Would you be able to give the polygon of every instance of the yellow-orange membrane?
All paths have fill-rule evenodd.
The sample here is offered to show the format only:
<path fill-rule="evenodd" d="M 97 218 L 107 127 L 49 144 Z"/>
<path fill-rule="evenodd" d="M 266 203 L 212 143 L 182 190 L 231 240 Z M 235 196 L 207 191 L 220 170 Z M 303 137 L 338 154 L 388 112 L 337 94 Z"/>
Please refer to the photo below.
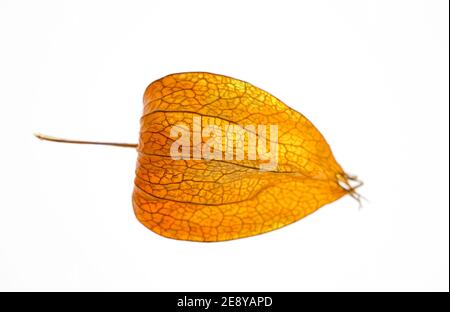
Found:
<path fill-rule="evenodd" d="M 138 220 L 151 230 L 166 237 L 182 240 L 209 242 L 228 240 L 252 236 L 274 230 L 294 222 L 347 194 L 354 195 L 354 190 L 349 183 L 352 178 L 348 176 L 334 158 L 329 146 L 318 130 L 300 113 L 292 109 L 270 94 L 246 82 L 217 74 L 194 72 L 169 75 L 150 84 L 144 93 L 144 109 L 141 125 L 133 203 L 134 210 Z M 278 125 L 277 165 L 269 170 L 261 170 L 261 165 L 266 160 L 232 157 L 217 159 L 193 159 L 195 149 L 208 141 L 209 137 L 200 136 L 200 141 L 196 140 L 194 120 L 201 120 L 202 128 L 212 124 L 223 130 L 230 125 L 242 126 L 251 125 Z M 176 140 L 170 130 L 178 124 L 190 129 L 191 159 L 175 159 L 171 153 L 171 146 Z M 248 157 L 251 148 L 248 138 L 241 147 Z M 223 139 L 219 142 L 225 148 L 227 143 Z M 237 146 L 232 152 L 237 156 Z"/>

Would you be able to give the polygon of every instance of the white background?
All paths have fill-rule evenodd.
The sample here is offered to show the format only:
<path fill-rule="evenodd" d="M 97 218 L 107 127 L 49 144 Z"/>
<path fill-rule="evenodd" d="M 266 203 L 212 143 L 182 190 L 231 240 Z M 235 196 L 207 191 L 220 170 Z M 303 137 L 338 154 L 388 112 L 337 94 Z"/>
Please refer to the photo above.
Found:
<path fill-rule="evenodd" d="M 448 1 L 52 1 L 10 1 L 0 0 L 0 125 L 1 129 L 0 196 L 0 290 L 156 290 L 169 291 L 224 290 L 259 291 L 368 290 L 403 291 L 432 290 L 449 291 L 449 82 Z M 344 198 L 285 228 L 264 235 L 230 242 L 207 244 L 170 240 L 151 233 L 134 218 L 131 202 L 136 154 L 133 149 L 69 145 L 38 141 L 31 134 L 36 131 L 69 138 L 137 142 L 144 89 L 148 84 L 164 75 L 183 71 L 208 71 L 243 79 L 270 92 L 308 117 L 324 135 L 344 169 L 359 176 L 366 184 L 360 191 L 368 200 L 362 209 L 350 198 Z"/>

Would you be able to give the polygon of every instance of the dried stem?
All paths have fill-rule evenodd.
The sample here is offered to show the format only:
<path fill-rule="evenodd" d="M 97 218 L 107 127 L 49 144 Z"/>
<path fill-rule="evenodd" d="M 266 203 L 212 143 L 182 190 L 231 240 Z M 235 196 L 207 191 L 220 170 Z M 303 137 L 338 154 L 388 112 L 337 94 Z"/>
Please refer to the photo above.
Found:
<path fill-rule="evenodd" d="M 101 145 L 132 148 L 137 148 L 138 144 L 128 143 L 103 142 L 89 141 L 76 140 L 72 140 L 54 137 L 38 133 L 33 134 L 39 139 L 42 140 L 56 142 L 62 143 L 79 144 Z"/>

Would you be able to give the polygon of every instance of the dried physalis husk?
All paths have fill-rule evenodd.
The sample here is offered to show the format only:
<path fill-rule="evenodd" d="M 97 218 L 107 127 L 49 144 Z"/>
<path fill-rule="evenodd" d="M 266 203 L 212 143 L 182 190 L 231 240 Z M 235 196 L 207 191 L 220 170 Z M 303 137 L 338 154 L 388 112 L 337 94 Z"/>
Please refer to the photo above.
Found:
<path fill-rule="evenodd" d="M 318 130 L 305 117 L 270 94 L 246 82 L 221 75 L 199 72 L 169 75 L 150 84 L 144 93 L 144 109 L 141 125 L 133 203 L 134 210 L 138 220 L 151 230 L 163 236 L 175 239 L 208 242 L 221 241 L 247 237 L 271 231 L 292 223 L 347 194 L 359 199 L 352 182 L 357 179 L 346 174 L 334 158 L 329 146 Z M 181 139 L 189 144 L 179 144 Z"/>

